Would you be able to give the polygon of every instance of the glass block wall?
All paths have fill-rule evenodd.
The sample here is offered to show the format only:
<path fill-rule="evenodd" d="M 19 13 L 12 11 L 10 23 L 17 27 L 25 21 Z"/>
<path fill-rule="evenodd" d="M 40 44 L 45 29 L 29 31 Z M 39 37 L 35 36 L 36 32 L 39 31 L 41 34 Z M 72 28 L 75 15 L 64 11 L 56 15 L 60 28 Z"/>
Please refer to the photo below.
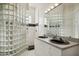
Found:
<path fill-rule="evenodd" d="M 26 25 L 23 24 L 26 24 L 26 15 L 25 17 L 26 11 L 25 13 L 26 9 L 25 7 L 24 9 L 24 6 L 20 4 L 16 4 L 10 3 L 12 4 L 7 3 L 3 4 L 4 3 L 0 3 L 0 56 L 3 55 L 1 56 L 8 55 L 15 55 L 19 53 L 21 51 L 26 48 Z M 25 10 L 24 12 L 22 11 Z"/>
<path fill-rule="evenodd" d="M 47 32 L 51 33 L 49 34 L 58 35 L 63 35 L 64 33 L 63 34 L 64 29 L 63 25 L 64 27 L 63 22 L 64 19 L 63 14 L 63 5 L 60 5 L 58 6 L 49 12 L 50 13 L 45 14 L 46 19 L 47 19 L 48 24 L 49 28 L 48 26 L 48 31 Z"/>

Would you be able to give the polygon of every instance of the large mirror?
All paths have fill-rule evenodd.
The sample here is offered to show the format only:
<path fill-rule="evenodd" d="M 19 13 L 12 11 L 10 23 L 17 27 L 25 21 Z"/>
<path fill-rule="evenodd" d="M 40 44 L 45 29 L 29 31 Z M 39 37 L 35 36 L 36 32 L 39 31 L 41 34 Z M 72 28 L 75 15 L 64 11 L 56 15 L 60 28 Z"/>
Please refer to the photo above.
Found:
<path fill-rule="evenodd" d="M 48 33 L 60 36 L 64 36 L 69 37 L 70 36 L 74 38 L 79 38 L 79 4 L 75 3 L 77 4 L 71 3 L 73 4 L 69 3 L 64 3 L 66 4 L 61 4 L 54 8 L 52 10 L 45 14 L 45 18 L 44 21 L 46 22 L 47 20 L 47 29 L 45 26 L 45 30 L 46 32 L 44 33 Z M 45 23 L 45 25 L 46 25 L 46 24 Z"/>

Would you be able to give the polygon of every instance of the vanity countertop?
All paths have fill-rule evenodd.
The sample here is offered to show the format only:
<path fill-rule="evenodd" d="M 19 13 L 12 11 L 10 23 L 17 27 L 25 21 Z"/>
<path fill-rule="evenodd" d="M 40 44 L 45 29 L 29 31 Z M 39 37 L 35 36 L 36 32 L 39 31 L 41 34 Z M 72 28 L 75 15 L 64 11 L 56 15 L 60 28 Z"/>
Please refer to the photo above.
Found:
<path fill-rule="evenodd" d="M 53 38 L 39 38 L 37 39 L 42 41 L 55 47 L 63 50 L 64 49 L 65 49 L 75 46 L 79 45 L 79 43 L 69 41 L 70 44 L 66 45 L 62 45 L 49 42 L 51 41 L 49 40 Z"/>

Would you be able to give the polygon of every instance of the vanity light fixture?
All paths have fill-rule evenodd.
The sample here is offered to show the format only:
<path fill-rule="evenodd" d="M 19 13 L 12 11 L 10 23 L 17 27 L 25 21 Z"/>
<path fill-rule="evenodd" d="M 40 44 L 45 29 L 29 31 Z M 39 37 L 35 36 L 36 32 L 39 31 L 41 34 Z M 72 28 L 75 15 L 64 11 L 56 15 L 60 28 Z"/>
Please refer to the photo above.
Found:
<path fill-rule="evenodd" d="M 46 9 L 48 10 L 44 12 L 47 13 L 50 11 L 50 10 L 59 5 L 58 3 L 55 3 L 53 7 L 52 5 L 49 9 Z"/>
<path fill-rule="evenodd" d="M 52 9 L 47 9 L 48 10 L 44 12 L 46 13 L 48 12 Z"/>
<path fill-rule="evenodd" d="M 60 4 L 56 3 L 53 5 L 57 6 Z"/>

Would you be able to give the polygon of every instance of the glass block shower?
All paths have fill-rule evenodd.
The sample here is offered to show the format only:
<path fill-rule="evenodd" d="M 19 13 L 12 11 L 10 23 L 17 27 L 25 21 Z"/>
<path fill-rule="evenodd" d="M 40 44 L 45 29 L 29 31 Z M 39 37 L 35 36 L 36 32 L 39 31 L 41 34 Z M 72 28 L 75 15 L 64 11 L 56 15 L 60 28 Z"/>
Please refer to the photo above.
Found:
<path fill-rule="evenodd" d="M 1 56 L 8 55 L 15 55 L 22 51 L 22 50 L 26 49 L 26 24 L 25 26 L 26 22 L 26 7 L 25 9 L 26 6 L 21 5 L 23 4 L 18 4 L 10 3 L 12 4 L 6 3 L 0 3 L 0 56 L 3 55 Z"/>

